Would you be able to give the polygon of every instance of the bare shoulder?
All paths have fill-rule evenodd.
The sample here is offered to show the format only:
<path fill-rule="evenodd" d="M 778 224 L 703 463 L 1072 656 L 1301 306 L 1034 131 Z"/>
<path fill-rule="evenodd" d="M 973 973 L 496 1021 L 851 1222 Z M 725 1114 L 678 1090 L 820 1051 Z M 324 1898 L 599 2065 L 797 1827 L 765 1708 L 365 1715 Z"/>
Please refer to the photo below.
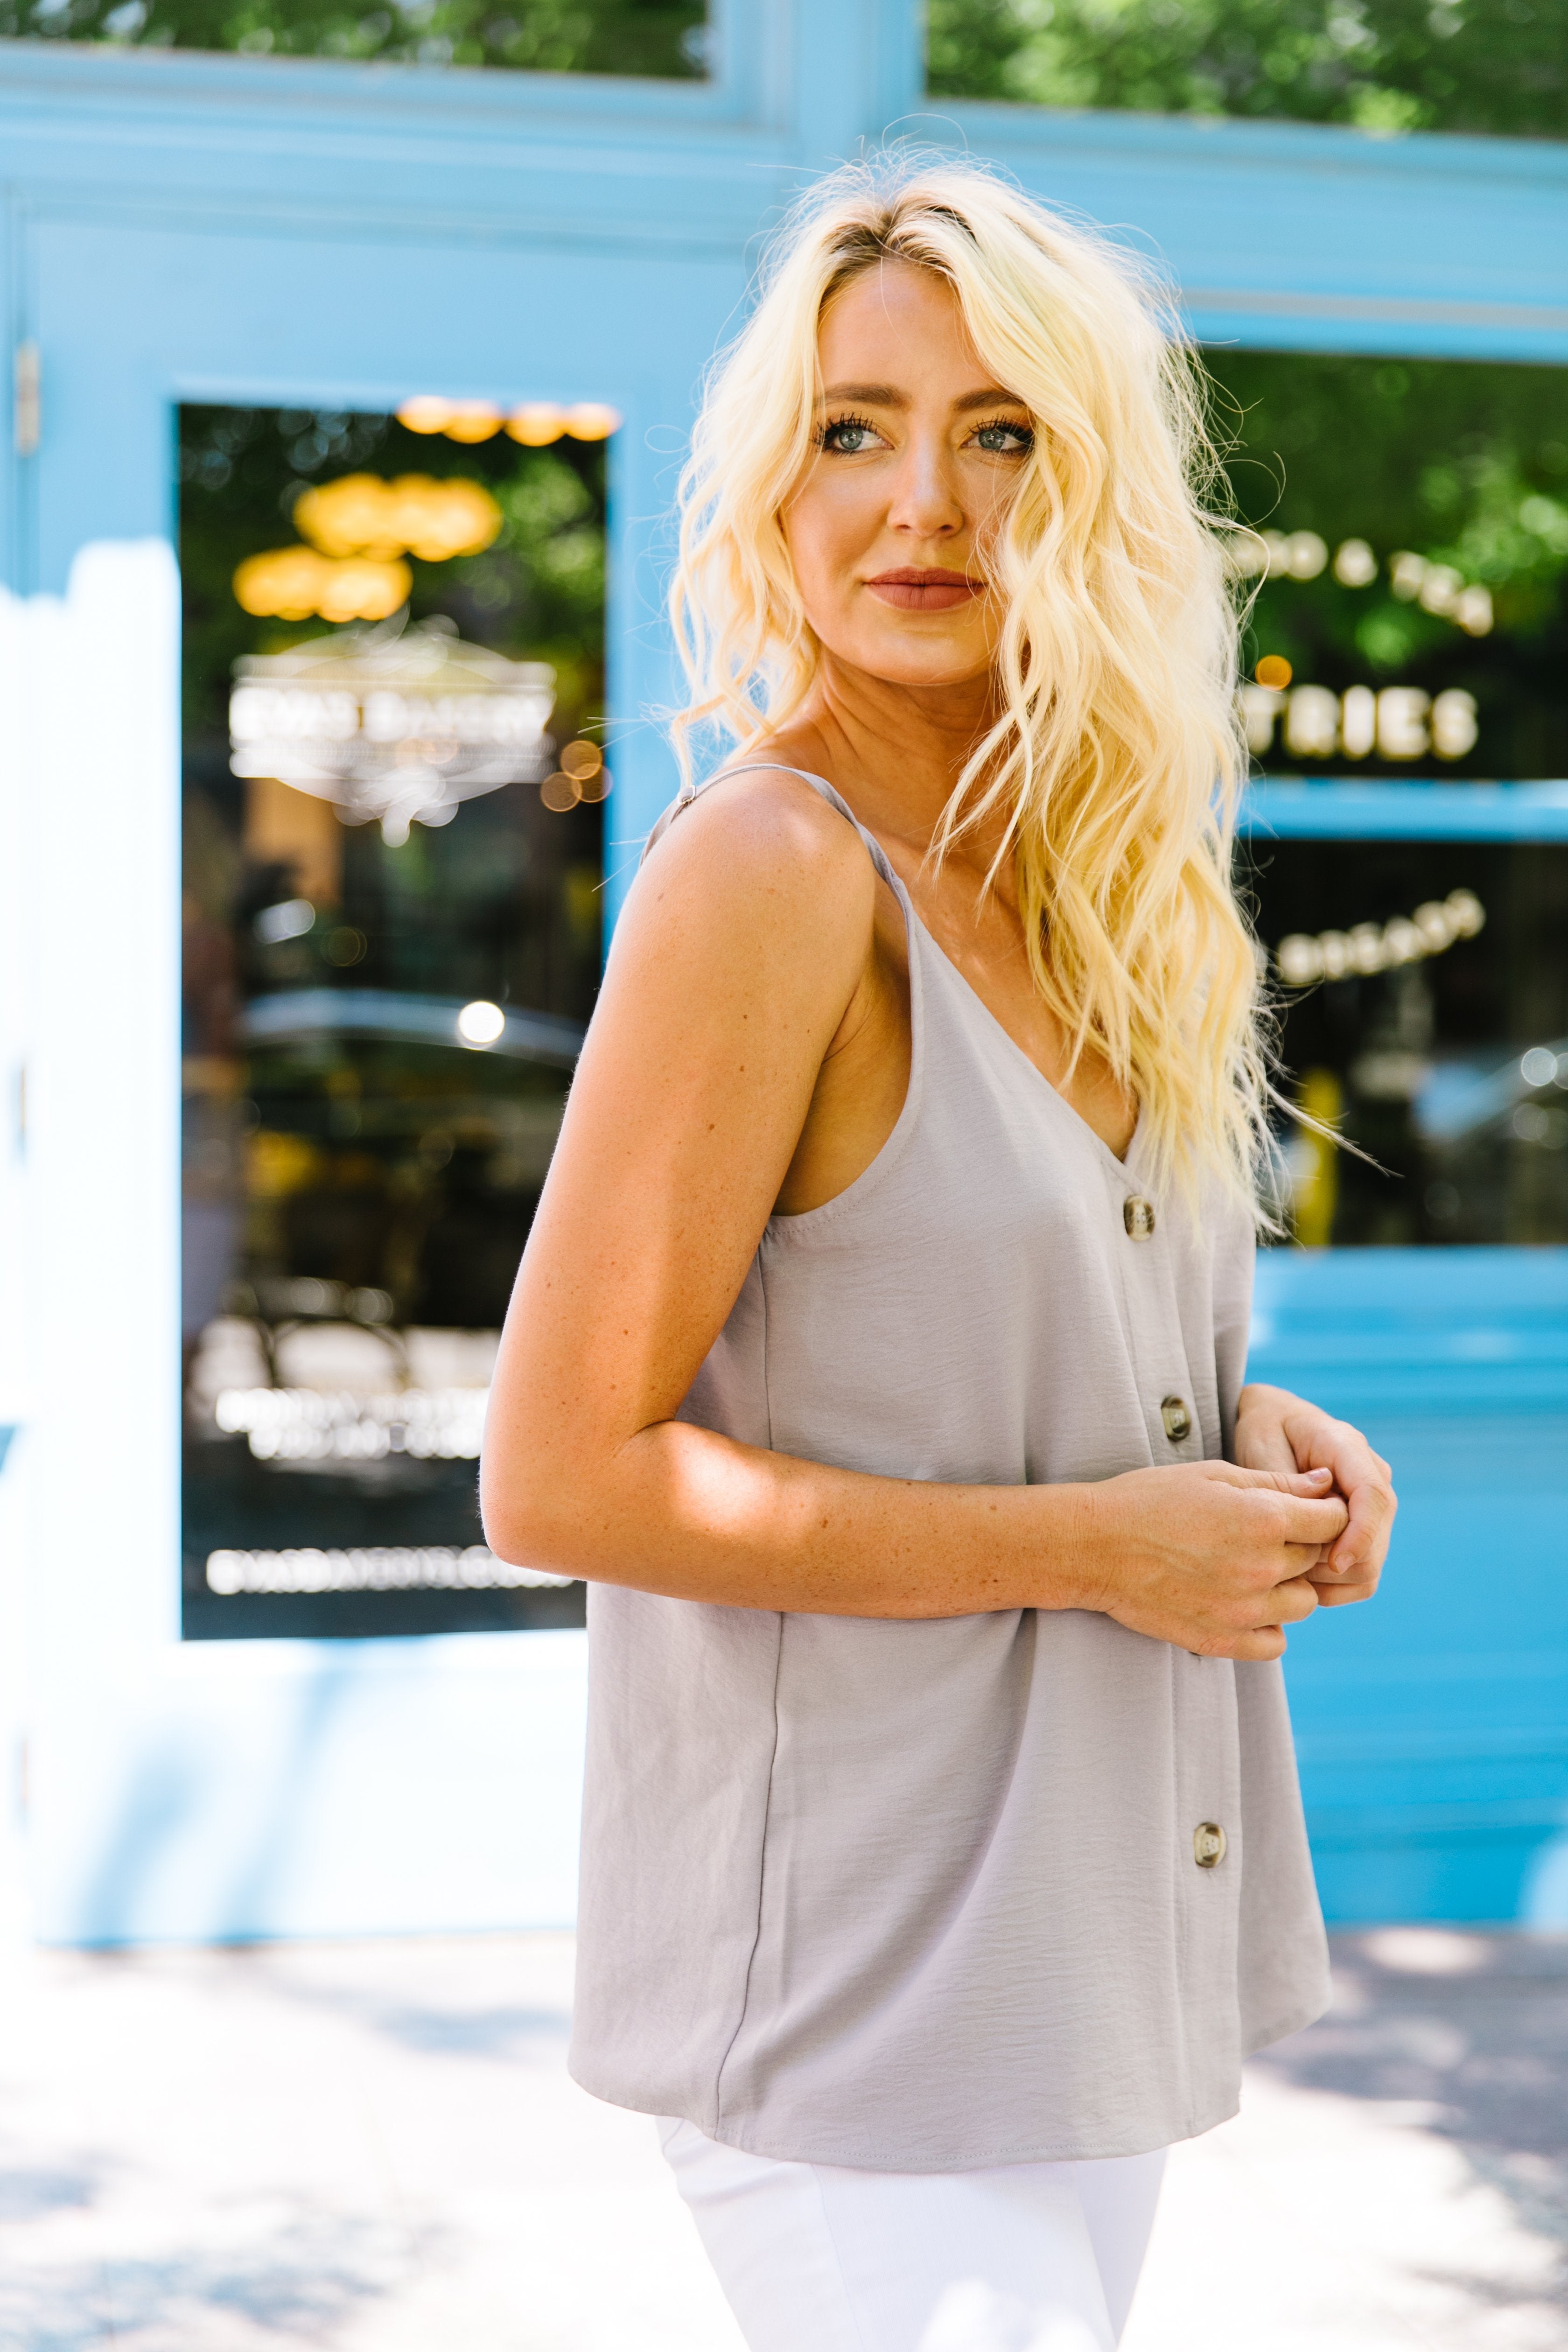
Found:
<path fill-rule="evenodd" d="M 595 1133 L 589 1159 L 615 1150 L 677 1150 L 687 1129 L 700 1137 L 703 1168 L 727 1167 L 742 1188 L 755 1175 L 760 1216 L 772 1207 L 796 1147 L 823 1063 L 864 984 L 875 953 L 876 876 L 855 829 L 797 777 L 766 771 L 717 787 L 683 809 L 651 849 L 629 893 L 615 933 L 599 998 L 575 1077 L 558 1164 L 569 1162 L 584 1135 Z"/>
<path fill-rule="evenodd" d="M 626 900 L 631 936 L 668 940 L 675 934 L 731 943 L 737 954 L 804 968 L 825 961 L 831 971 L 858 969 L 868 950 L 876 908 L 876 875 L 863 844 L 852 825 L 798 775 L 783 768 L 763 768 L 718 783 L 681 809 L 652 848 Z"/>
<path fill-rule="evenodd" d="M 862 900 L 868 910 L 874 897 L 875 877 L 864 846 L 855 829 L 795 772 L 783 767 L 763 767 L 721 781 L 679 809 L 649 856 L 642 878 L 658 888 L 679 880 L 726 877 L 732 888 L 789 891 L 829 888 L 837 900 Z"/>

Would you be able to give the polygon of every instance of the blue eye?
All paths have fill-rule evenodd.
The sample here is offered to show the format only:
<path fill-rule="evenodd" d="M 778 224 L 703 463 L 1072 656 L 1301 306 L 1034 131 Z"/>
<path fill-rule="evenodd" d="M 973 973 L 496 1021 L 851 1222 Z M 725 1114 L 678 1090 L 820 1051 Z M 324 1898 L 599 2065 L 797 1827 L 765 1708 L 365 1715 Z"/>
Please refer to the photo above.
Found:
<path fill-rule="evenodd" d="M 978 428 L 973 437 L 976 446 L 988 454 L 1015 455 L 1026 453 L 1033 446 L 1033 435 L 1028 427 L 1004 422 L 996 422 Z"/>
<path fill-rule="evenodd" d="M 820 446 L 826 451 L 846 455 L 865 454 L 879 438 L 871 424 L 862 419 L 841 418 L 829 424 L 823 429 Z"/>

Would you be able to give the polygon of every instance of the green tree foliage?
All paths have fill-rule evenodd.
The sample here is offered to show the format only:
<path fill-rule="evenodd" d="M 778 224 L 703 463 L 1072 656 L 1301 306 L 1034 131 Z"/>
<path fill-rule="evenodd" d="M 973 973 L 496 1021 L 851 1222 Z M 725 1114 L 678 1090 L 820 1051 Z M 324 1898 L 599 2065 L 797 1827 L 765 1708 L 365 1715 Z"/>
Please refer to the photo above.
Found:
<path fill-rule="evenodd" d="M 704 70 L 704 0 L 391 0 L 391 5 L 345 5 L 342 0 L 0 0 L 0 35 L 205 50 L 679 78 L 699 75 Z"/>
<path fill-rule="evenodd" d="M 1381 133 L 1416 129 L 1568 138 L 1568 0 L 928 0 L 928 87 L 934 95 L 1018 100 L 1045 105 L 1345 123 Z"/>

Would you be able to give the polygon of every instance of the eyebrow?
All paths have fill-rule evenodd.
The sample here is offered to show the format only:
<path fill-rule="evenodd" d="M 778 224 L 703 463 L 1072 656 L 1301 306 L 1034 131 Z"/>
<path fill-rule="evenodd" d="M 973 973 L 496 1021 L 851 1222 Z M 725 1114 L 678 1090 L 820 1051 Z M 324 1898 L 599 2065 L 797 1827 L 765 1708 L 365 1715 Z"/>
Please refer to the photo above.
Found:
<path fill-rule="evenodd" d="M 827 386 L 820 396 L 822 404 L 848 401 L 866 405 L 904 409 L 910 405 L 909 396 L 891 385 L 851 383 Z M 957 413 L 968 413 L 997 406 L 1007 406 L 1026 409 L 1028 404 L 1016 395 L 1000 387 L 989 386 L 963 394 L 952 404 Z"/>

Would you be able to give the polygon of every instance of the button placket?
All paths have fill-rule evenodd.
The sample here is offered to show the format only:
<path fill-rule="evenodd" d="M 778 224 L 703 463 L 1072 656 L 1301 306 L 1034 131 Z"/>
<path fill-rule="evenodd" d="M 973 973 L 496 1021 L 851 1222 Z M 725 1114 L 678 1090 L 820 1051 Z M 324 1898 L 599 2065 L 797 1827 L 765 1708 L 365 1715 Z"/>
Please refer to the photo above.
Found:
<path fill-rule="evenodd" d="M 1191 1410 L 1185 1400 L 1174 1393 L 1163 1398 L 1160 1408 L 1162 1423 L 1167 1439 L 1173 1444 L 1183 1444 L 1192 1434 L 1194 1424 Z"/>
<path fill-rule="evenodd" d="M 1167 1381 L 1173 1368 L 1170 1340 L 1175 1337 L 1181 1356 L 1179 1322 L 1173 1318 L 1165 1249 L 1161 1245 L 1121 1258 L 1121 1286 L 1129 1315 L 1129 1338 L 1142 1380 L 1147 1378 L 1152 1388 L 1162 1369 Z M 1159 1422 L 1168 1445 L 1184 1447 L 1197 1431 L 1196 1417 L 1189 1399 L 1171 1389 L 1162 1395 L 1157 1388 Z M 1121 1222 L 1127 1241 L 1136 1244 L 1152 1244 L 1160 1228 L 1156 1205 L 1145 1193 L 1123 1192 L 1121 1202 Z"/>
<path fill-rule="evenodd" d="M 1133 1194 L 1125 1197 L 1122 1203 L 1122 1216 L 1124 1230 L 1128 1237 L 1135 1242 L 1147 1241 L 1152 1237 L 1156 1229 L 1156 1213 L 1152 1202 L 1143 1196 Z"/>
<path fill-rule="evenodd" d="M 1215 1868 L 1225 1858 L 1227 1849 L 1226 1834 L 1223 1826 L 1215 1822 L 1202 1822 L 1194 1830 L 1193 1839 L 1194 1859 L 1199 1868 L 1209 1870 Z"/>

